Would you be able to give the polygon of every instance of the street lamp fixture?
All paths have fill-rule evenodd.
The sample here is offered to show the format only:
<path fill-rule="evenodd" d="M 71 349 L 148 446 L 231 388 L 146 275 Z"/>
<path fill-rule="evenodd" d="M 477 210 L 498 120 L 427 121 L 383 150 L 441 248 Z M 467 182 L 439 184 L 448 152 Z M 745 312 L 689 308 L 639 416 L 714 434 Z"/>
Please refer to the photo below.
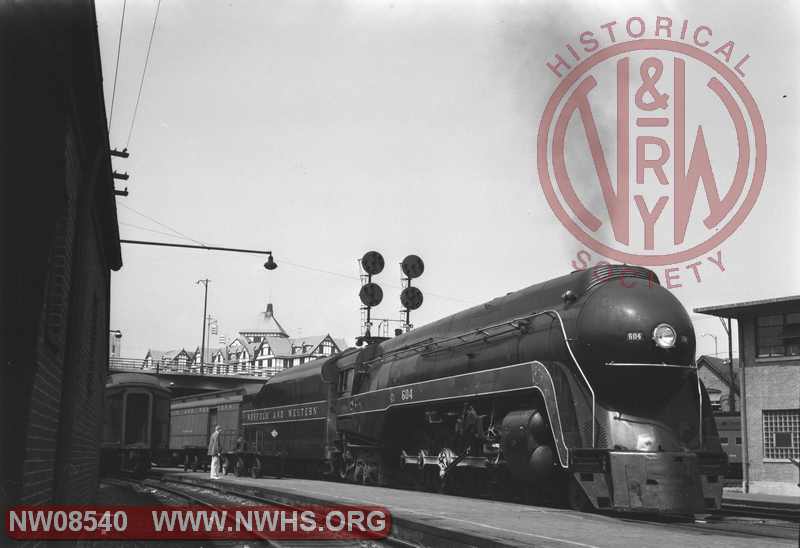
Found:
<path fill-rule="evenodd" d="M 238 253 L 257 254 L 262 255 L 267 254 L 268 258 L 263 267 L 268 270 L 273 270 L 277 268 L 277 264 L 274 260 L 271 251 L 265 250 L 260 250 L 233 248 L 218 246 L 196 245 L 149 241 L 121 239 L 119 243 L 142 245 L 194 249 L 198 249 L 212 251 L 222 251 Z"/>

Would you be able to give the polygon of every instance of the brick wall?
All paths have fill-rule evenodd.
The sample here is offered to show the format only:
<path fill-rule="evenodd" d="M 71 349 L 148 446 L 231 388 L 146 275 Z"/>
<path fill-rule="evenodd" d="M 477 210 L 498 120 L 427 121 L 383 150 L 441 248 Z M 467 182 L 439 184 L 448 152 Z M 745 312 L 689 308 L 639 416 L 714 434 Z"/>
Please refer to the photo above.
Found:
<path fill-rule="evenodd" d="M 763 410 L 797 409 L 800 405 L 798 390 L 800 386 L 800 359 L 756 358 L 755 315 L 740 319 L 740 348 L 744 348 L 745 370 L 745 386 L 748 458 L 750 479 L 750 491 L 756 493 L 785 494 L 800 495 L 800 480 L 797 466 L 789 462 L 771 462 L 764 459 L 763 442 Z M 761 314 L 770 314 L 769 310 L 764 310 Z"/>
<path fill-rule="evenodd" d="M 107 365 L 110 271 L 121 266 L 113 190 L 94 10 L 92 1 L 34 1 L 0 4 L 0 32 L 5 39 L 0 50 L 0 69 L 5 81 L 0 94 L 2 151 L 0 241 L 3 260 L 0 299 L 0 391 L 0 505 L 22 503 L 87 503 L 93 500 L 97 487 L 102 400 Z"/>

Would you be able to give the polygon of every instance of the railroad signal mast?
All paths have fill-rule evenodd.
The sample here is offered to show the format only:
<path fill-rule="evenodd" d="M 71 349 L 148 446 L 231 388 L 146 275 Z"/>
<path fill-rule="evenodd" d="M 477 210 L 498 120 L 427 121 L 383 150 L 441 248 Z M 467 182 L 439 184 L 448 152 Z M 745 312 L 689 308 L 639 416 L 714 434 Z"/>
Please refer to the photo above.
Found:
<path fill-rule="evenodd" d="M 408 333 L 413 327 L 410 321 L 410 316 L 411 310 L 416 310 L 423 304 L 423 294 L 419 288 L 412 286 L 412 280 L 421 276 L 424 271 L 424 261 L 418 256 L 413 254 L 406 257 L 401 263 L 401 269 L 404 275 L 401 279 L 401 283 L 404 288 L 401 293 L 400 300 L 404 308 L 400 311 L 404 315 L 403 330 Z"/>
<path fill-rule="evenodd" d="M 385 337 L 379 337 L 373 336 L 371 332 L 372 324 L 371 309 L 381 303 L 383 298 L 383 292 L 381 287 L 376 283 L 372 282 L 372 276 L 376 275 L 382 272 L 385 265 L 384 257 L 378 251 L 369 251 L 363 255 L 359 263 L 362 270 L 361 278 L 362 286 L 359 292 L 359 297 L 362 303 L 362 335 L 355 340 L 358 347 L 364 344 L 371 344 L 385 340 Z"/>
<path fill-rule="evenodd" d="M 379 343 L 389 338 L 389 324 L 399 324 L 400 328 L 394 330 L 395 337 L 411 330 L 413 326 L 410 322 L 410 312 L 420 307 L 423 301 L 423 296 L 419 288 L 412 286 L 411 280 L 420 276 L 424 270 L 424 264 L 421 258 L 416 255 L 409 255 L 401 263 L 402 276 L 401 281 L 403 288 L 400 298 L 402 306 L 403 319 L 373 318 L 372 313 L 372 307 L 379 305 L 383 298 L 383 291 L 380 286 L 372 281 L 372 277 L 382 272 L 385 265 L 384 257 L 378 251 L 371 251 L 364 254 L 359 263 L 362 272 L 361 277 L 362 286 L 359 293 L 359 297 L 362 303 L 361 311 L 362 315 L 362 334 L 356 340 L 356 346 Z M 377 321 L 377 331 L 372 330 Z"/>

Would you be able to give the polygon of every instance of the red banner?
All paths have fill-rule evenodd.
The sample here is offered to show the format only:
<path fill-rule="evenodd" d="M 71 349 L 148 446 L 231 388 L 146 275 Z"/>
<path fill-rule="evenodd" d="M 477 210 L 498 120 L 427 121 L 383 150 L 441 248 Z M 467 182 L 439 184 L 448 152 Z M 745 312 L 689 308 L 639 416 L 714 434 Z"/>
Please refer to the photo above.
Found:
<path fill-rule="evenodd" d="M 6 511 L 5 529 L 7 537 L 17 540 L 166 540 L 233 540 L 266 539 L 344 540 L 379 539 L 387 537 L 391 529 L 391 516 L 386 508 L 370 506 L 333 506 L 327 507 L 311 505 L 291 508 L 276 506 L 233 506 L 217 507 L 193 506 L 112 506 L 16 506 Z"/>

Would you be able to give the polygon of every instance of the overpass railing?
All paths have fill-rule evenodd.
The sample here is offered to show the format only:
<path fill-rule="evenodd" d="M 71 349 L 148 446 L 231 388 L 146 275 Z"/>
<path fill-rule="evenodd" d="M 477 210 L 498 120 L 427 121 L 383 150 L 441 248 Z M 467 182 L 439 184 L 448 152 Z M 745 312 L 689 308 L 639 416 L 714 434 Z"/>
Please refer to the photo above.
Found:
<path fill-rule="evenodd" d="M 141 359 L 133 358 L 110 357 L 108 364 L 109 372 L 131 372 L 161 374 L 205 376 L 216 377 L 245 376 L 269 378 L 275 372 L 257 368 L 255 364 L 249 363 L 243 365 L 231 364 L 204 363 L 202 369 L 199 364 L 161 360 L 149 362 Z"/>

